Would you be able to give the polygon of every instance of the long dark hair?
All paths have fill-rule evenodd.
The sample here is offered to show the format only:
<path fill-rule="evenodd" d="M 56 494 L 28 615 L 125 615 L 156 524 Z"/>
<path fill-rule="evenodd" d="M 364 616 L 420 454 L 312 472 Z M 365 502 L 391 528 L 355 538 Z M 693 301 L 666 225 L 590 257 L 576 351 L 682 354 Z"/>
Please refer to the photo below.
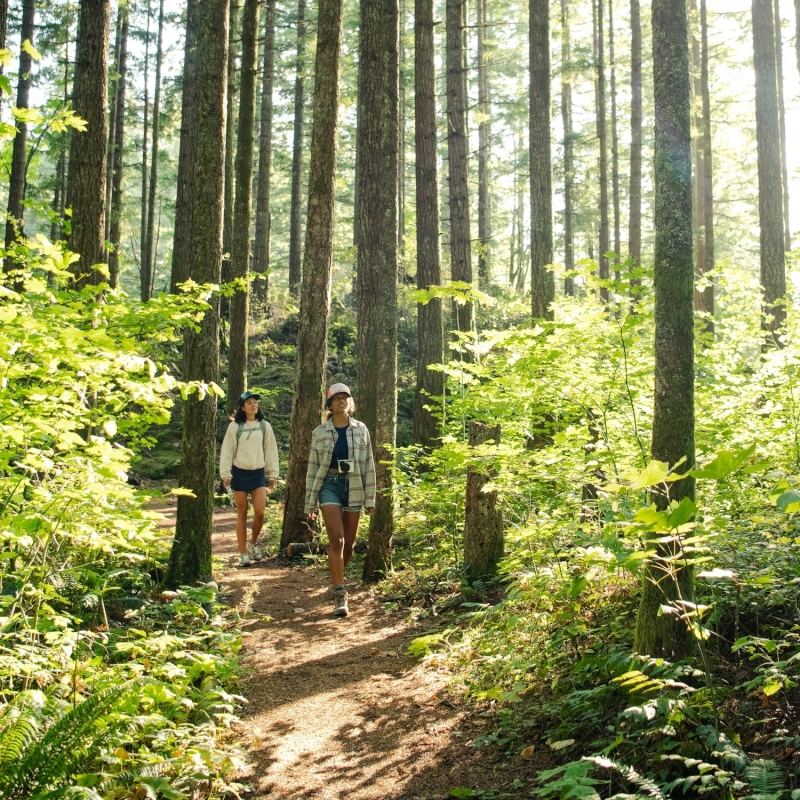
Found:
<path fill-rule="evenodd" d="M 232 420 L 238 423 L 243 423 L 247 421 L 247 417 L 245 412 L 243 406 L 240 406 L 234 416 Z M 262 411 L 259 406 L 255 419 L 259 421 L 263 420 L 264 416 Z"/>

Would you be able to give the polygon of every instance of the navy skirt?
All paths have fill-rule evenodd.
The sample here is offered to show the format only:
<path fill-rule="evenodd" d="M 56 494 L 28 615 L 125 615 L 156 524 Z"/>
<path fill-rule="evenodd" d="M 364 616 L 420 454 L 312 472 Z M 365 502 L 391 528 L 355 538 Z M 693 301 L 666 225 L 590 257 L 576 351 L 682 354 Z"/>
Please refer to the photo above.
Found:
<path fill-rule="evenodd" d="M 240 469 L 234 465 L 231 469 L 232 473 L 231 488 L 235 491 L 239 491 L 250 492 L 259 488 L 266 487 L 266 477 L 263 469 L 250 470 Z"/>

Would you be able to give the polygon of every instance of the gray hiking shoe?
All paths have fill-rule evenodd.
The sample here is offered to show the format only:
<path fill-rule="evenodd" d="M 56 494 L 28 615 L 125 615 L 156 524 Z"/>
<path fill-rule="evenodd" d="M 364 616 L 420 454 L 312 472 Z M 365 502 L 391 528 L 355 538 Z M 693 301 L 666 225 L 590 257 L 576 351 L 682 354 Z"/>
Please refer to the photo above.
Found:
<path fill-rule="evenodd" d="M 249 567 L 252 563 L 251 557 L 248 552 L 241 555 L 238 565 L 239 568 Z"/>
<path fill-rule="evenodd" d="M 264 558 L 264 554 L 262 550 L 257 543 L 255 544 L 248 542 L 247 545 L 247 550 L 251 557 L 255 561 L 259 561 Z"/>
<path fill-rule="evenodd" d="M 334 616 L 339 617 L 346 617 L 349 613 L 347 597 L 347 591 L 334 591 Z"/>

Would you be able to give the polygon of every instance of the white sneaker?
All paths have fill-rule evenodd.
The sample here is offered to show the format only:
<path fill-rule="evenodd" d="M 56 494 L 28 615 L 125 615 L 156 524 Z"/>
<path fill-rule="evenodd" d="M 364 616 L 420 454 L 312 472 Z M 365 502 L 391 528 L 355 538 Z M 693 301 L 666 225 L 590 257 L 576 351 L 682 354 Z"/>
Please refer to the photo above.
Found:
<path fill-rule="evenodd" d="M 252 564 L 252 560 L 248 552 L 241 555 L 238 565 L 239 568 L 248 567 Z"/>
<path fill-rule="evenodd" d="M 250 555 L 253 561 L 259 561 L 264 558 L 264 554 L 262 550 L 258 545 L 248 541 L 246 545 L 247 551 Z"/>

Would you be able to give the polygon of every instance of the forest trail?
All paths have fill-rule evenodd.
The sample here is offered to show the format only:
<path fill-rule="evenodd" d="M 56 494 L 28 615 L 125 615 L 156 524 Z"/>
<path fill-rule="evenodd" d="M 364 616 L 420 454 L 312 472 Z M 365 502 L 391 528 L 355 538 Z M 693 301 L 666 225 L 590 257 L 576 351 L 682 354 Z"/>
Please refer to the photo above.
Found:
<path fill-rule="evenodd" d="M 242 691 L 249 701 L 235 730 L 247 754 L 248 766 L 237 779 L 254 790 L 245 797 L 295 799 L 303 798 L 351 798 L 355 800 L 446 798 L 453 787 L 508 791 L 512 797 L 513 771 L 495 761 L 488 748 L 475 748 L 472 743 L 490 721 L 447 694 L 448 672 L 425 667 L 406 653 L 409 642 L 428 629 L 416 627 L 399 614 L 387 613 L 370 589 L 349 578 L 351 615 L 342 619 L 333 618 L 327 571 L 318 565 L 294 565 L 272 556 L 246 569 L 236 569 L 235 515 L 227 509 L 215 510 L 213 552 L 227 567 L 217 576 L 226 603 L 249 605 L 242 655 L 246 673 Z"/>

